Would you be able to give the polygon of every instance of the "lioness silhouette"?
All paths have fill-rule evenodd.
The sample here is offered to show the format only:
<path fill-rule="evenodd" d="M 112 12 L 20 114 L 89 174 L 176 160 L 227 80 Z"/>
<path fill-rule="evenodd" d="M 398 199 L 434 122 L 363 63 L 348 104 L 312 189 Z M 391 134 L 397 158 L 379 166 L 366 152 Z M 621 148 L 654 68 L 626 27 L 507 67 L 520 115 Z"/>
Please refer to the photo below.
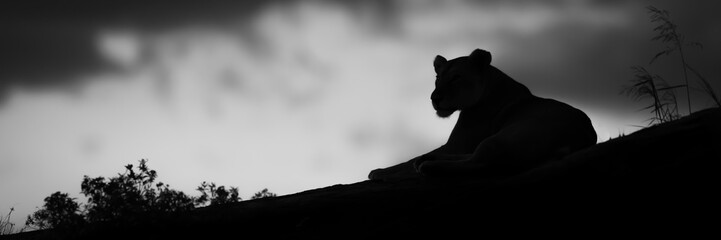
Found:
<path fill-rule="evenodd" d="M 584 112 L 559 101 L 534 96 L 529 89 L 490 64 L 492 55 L 484 50 L 476 49 L 469 55 L 450 60 L 438 55 L 433 62 L 436 74 L 435 88 L 431 95 L 432 104 L 439 117 L 446 118 L 456 111 L 461 111 L 458 119 L 446 143 L 435 150 L 414 158 L 409 161 L 384 169 L 377 169 L 370 172 L 369 178 L 373 180 L 386 180 L 401 179 L 419 175 L 434 176 L 464 176 L 473 175 L 493 177 L 509 176 L 529 170 L 553 159 L 558 159 L 575 151 L 595 144 L 597 137 L 590 120 Z"/>

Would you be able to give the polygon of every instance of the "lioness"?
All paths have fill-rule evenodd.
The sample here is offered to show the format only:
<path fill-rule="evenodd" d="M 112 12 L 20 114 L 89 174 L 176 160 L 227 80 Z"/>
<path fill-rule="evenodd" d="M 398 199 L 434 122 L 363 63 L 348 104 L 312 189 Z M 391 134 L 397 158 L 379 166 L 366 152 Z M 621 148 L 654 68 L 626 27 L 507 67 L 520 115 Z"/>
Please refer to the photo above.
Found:
<path fill-rule="evenodd" d="M 456 111 L 461 111 L 458 119 L 446 143 L 435 150 L 389 168 L 372 170 L 368 177 L 373 180 L 387 180 L 405 178 L 419 173 L 426 176 L 473 175 L 495 177 L 512 175 L 528 170 L 552 159 L 556 159 L 575 151 L 595 144 L 597 139 L 595 131 L 590 120 L 585 113 L 564 103 L 551 99 L 542 98 L 532 95 L 529 89 L 490 64 L 492 55 L 485 50 L 475 49 L 470 55 L 450 60 L 438 55 L 433 62 L 436 74 L 435 89 L 431 95 L 432 104 L 439 117 L 446 118 Z"/>

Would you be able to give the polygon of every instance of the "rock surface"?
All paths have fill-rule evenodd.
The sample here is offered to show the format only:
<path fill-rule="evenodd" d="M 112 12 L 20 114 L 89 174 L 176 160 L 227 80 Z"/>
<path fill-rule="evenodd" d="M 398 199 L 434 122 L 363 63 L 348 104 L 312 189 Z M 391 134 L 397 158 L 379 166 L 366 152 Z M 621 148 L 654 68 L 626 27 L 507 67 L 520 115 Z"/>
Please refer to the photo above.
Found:
<path fill-rule="evenodd" d="M 644 235 L 677 232 L 687 235 L 715 230 L 719 225 L 719 191 L 721 183 L 721 109 L 716 108 L 697 112 L 679 120 L 647 128 L 626 136 L 601 143 L 525 173 L 504 179 L 454 178 L 438 179 L 419 177 L 396 182 L 365 181 L 347 185 L 337 185 L 284 196 L 202 208 L 176 217 L 122 229 L 97 227 L 72 236 L 90 239 L 116 238 L 131 239 L 167 239 L 177 237 L 188 239 L 259 237 L 301 239 L 334 239 L 379 238 L 450 237 L 477 238 L 494 233 L 514 235 L 561 234 L 580 233 L 584 236 L 615 233 L 627 235 L 630 231 Z M 30 239 L 46 239 L 59 235 L 51 231 L 38 231 L 15 235 Z"/>

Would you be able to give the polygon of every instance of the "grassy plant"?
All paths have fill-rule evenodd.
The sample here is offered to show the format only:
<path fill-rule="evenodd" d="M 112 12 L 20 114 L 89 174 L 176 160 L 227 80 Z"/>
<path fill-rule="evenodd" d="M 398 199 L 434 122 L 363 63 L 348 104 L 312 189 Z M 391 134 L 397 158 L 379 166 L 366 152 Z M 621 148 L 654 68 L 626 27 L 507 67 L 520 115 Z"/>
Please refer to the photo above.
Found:
<path fill-rule="evenodd" d="M 653 29 L 658 34 L 652 38 L 652 41 L 660 41 L 663 43 L 667 44 L 665 49 L 659 52 L 651 59 L 650 63 L 652 63 L 660 57 L 669 55 L 677 51 L 683 72 L 684 87 L 686 91 L 688 110 L 689 114 L 692 112 L 691 107 L 691 98 L 688 72 L 690 71 L 695 74 L 703 91 L 713 100 L 718 107 L 721 107 L 721 102 L 713 90 L 709 82 L 697 71 L 688 64 L 684 51 L 686 47 L 695 47 L 702 48 L 702 44 L 698 42 L 687 42 L 684 35 L 680 34 L 678 31 L 678 26 L 671 21 L 670 14 L 667 10 L 659 9 L 652 6 L 647 7 L 648 11 L 651 15 L 651 21 L 660 24 Z"/>
<path fill-rule="evenodd" d="M 701 86 L 701 90 L 705 92 L 714 102 L 716 105 L 716 107 L 721 107 L 721 101 L 718 96 L 714 91 L 709 81 L 708 81 L 697 71 L 689 65 L 686 65 L 686 68 L 694 74 L 700 81 Z"/>
<path fill-rule="evenodd" d="M 685 66 L 687 65 L 685 59 L 683 48 L 685 45 L 685 38 L 677 32 L 677 25 L 670 20 L 670 14 L 668 11 L 659 9 L 652 6 L 646 7 L 651 15 L 651 21 L 660 23 L 654 30 L 658 34 L 651 39 L 654 41 L 660 41 L 667 44 L 666 49 L 659 52 L 652 58 L 651 63 L 652 63 L 661 56 L 670 54 L 678 50 L 680 56 L 685 84 L 684 88 L 686 89 L 687 100 L 689 115 L 691 112 L 691 104 L 687 70 Z"/>
<path fill-rule="evenodd" d="M 623 132 L 619 131 L 618 135 L 616 137 L 608 136 L 610 137 L 606 140 L 609 141 L 620 138 L 624 137 L 627 135 Z"/>
<path fill-rule="evenodd" d="M 0 216 L 0 235 L 6 235 L 13 234 L 14 232 L 14 223 L 10 222 L 10 218 L 14 209 L 15 208 L 10 208 L 10 212 L 4 217 Z"/>
<path fill-rule="evenodd" d="M 659 76 L 651 74 L 644 67 L 636 66 L 631 68 L 635 71 L 635 78 L 630 81 L 634 84 L 627 87 L 623 91 L 626 95 L 634 97 L 636 101 L 649 98 L 653 100 L 652 104 L 641 109 L 642 110 L 652 109 L 651 111 L 655 116 L 648 120 L 650 121 L 649 125 L 671 121 L 680 118 L 680 114 L 678 112 L 677 100 L 674 89 L 684 87 L 686 85 L 681 85 L 669 86 L 665 80 Z"/>
<path fill-rule="evenodd" d="M 652 99 L 653 103 L 641 109 L 643 110 L 650 110 L 654 115 L 650 120 L 649 125 L 671 121 L 680 118 L 678 103 L 675 90 L 679 88 L 685 89 L 687 105 L 689 115 L 692 111 L 692 107 L 689 79 L 689 72 L 698 78 L 698 83 L 701 89 L 705 93 L 713 100 L 717 107 L 721 107 L 721 101 L 709 82 L 694 68 L 688 63 L 684 51 L 686 47 L 695 47 L 702 48 L 701 43 L 695 42 L 687 42 L 684 36 L 678 32 L 678 26 L 672 22 L 668 11 L 649 6 L 647 8 L 652 22 L 660 24 L 653 29 L 656 34 L 651 40 L 654 41 L 659 41 L 666 44 L 666 48 L 654 55 L 649 64 L 651 64 L 662 56 L 667 56 L 678 51 L 679 58 L 683 72 L 683 84 L 671 85 L 659 75 L 651 74 L 645 67 L 637 66 L 632 67 L 635 74 L 635 78 L 631 80 L 632 85 L 625 87 L 623 91 L 626 95 L 634 97 L 635 100 Z"/>

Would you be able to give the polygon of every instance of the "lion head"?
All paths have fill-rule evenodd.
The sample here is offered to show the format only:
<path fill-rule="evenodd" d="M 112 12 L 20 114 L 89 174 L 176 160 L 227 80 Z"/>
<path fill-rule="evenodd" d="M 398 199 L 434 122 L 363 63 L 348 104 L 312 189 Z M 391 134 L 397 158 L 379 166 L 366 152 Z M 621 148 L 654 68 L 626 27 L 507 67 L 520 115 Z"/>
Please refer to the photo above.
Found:
<path fill-rule="evenodd" d="M 449 60 L 440 55 L 436 56 L 433 64 L 436 72 L 435 88 L 431 95 L 432 104 L 438 116 L 444 118 L 448 117 L 454 112 L 469 107 L 474 106 L 481 100 L 485 86 L 483 76 L 484 71 L 490 65 L 491 59 L 490 52 L 476 48 L 469 56 L 459 57 L 455 59 Z"/>

